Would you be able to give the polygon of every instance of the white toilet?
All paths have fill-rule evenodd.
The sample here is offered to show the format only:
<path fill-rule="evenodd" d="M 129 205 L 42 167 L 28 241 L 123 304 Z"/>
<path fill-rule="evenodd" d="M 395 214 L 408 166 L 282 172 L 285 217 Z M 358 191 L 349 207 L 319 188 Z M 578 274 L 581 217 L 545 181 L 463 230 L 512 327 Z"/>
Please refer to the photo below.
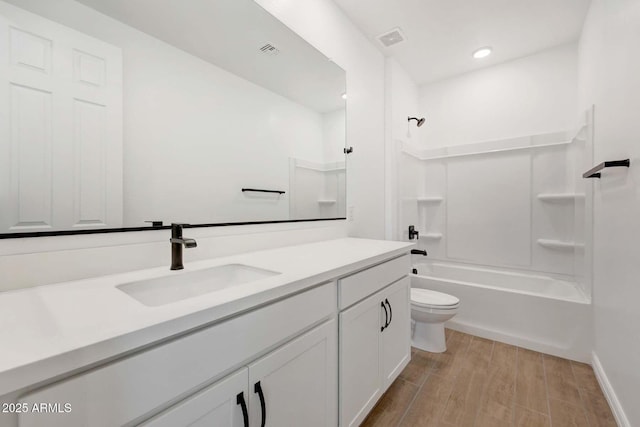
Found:
<path fill-rule="evenodd" d="M 453 296 L 443 293 L 430 290 L 415 288 L 411 288 L 411 307 L 412 329 L 412 346 L 419 349 L 430 352 L 439 353 L 446 351 L 446 346 L 444 328 L 444 323 L 457 314 L 460 300 Z"/>

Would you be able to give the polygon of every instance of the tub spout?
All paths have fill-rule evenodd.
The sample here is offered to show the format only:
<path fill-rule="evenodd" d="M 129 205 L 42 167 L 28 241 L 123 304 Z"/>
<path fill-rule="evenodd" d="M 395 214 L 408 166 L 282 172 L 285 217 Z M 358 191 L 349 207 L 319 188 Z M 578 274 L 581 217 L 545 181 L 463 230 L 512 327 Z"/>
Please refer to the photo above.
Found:
<path fill-rule="evenodd" d="M 425 250 L 412 249 L 411 252 L 411 254 L 416 255 L 420 255 L 427 256 L 427 251 Z"/>

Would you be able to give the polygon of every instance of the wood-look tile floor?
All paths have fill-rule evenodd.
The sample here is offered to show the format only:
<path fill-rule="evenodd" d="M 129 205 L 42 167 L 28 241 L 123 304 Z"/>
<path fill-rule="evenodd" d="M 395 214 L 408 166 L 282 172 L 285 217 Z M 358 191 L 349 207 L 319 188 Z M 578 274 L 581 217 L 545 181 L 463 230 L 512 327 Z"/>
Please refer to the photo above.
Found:
<path fill-rule="evenodd" d="M 519 426 L 534 427 L 585 427 L 616 426 L 613 416 L 590 366 L 548 355 L 446 329 L 448 350 L 444 353 L 436 354 L 412 349 L 412 360 L 399 377 L 382 397 L 362 425 L 386 427 L 466 426 L 483 427 Z"/>

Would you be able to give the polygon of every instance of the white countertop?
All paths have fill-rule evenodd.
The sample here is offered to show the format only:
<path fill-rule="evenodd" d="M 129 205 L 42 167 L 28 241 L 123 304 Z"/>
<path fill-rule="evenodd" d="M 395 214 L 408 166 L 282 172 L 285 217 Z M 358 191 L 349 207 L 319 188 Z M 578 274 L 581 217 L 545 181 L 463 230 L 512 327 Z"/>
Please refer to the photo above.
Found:
<path fill-rule="evenodd" d="M 0 354 L 0 396 L 13 392 L 49 379 L 96 363 L 275 300 L 409 251 L 413 243 L 345 238 L 187 263 L 183 271 L 171 271 L 166 267 L 156 268 L 0 293 L 0 324 L 2 328 L 2 344 Z M 238 263 L 280 272 L 281 274 L 196 297 L 157 307 L 145 306 L 115 287 L 127 282 L 169 275 L 178 275 L 190 271 L 232 263 Z"/>

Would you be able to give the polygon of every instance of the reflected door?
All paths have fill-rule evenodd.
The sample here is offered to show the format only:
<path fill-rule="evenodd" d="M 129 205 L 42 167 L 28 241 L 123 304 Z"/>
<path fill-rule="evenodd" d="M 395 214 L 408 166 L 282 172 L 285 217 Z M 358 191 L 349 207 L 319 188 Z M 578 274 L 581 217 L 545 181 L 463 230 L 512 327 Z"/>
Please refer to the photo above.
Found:
<path fill-rule="evenodd" d="M 0 229 L 12 232 L 114 227 L 122 226 L 122 55 L 120 49 L 0 1 Z"/>

